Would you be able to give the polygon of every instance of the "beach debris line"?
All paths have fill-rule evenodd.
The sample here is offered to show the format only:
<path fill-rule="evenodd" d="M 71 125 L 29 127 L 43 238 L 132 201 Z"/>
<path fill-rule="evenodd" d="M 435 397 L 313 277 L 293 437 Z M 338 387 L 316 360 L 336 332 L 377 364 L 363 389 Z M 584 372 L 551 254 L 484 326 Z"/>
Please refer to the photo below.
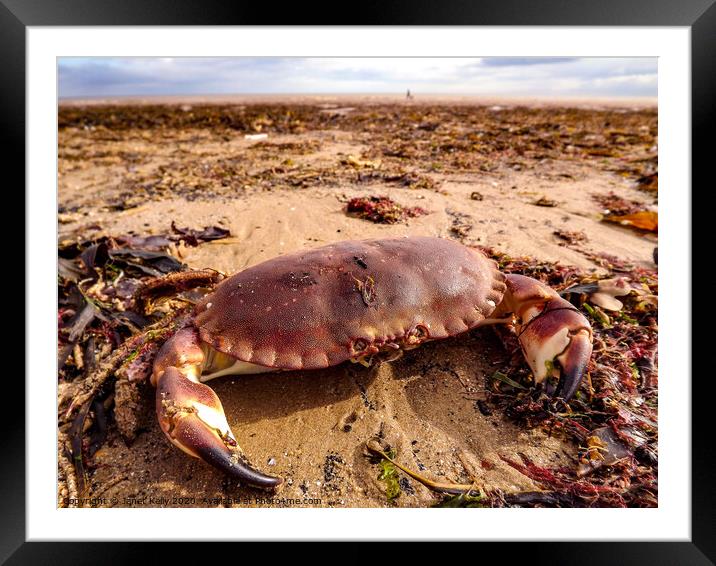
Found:
<path fill-rule="evenodd" d="M 201 270 L 191 270 L 171 273 L 144 281 L 134 295 L 135 300 L 142 305 L 142 310 L 146 313 L 152 311 L 151 303 L 161 297 L 173 296 L 178 293 L 202 287 L 207 288 L 212 287 L 223 279 L 224 275 L 214 269 L 205 269 Z"/>
<path fill-rule="evenodd" d="M 494 172 L 504 169 L 529 172 L 547 160 L 579 159 L 595 168 L 615 173 L 632 182 L 655 200 L 657 196 L 657 113 L 655 109 L 620 111 L 590 109 L 510 107 L 509 112 L 493 112 L 487 107 L 428 104 L 419 107 L 388 104 L 364 105 L 345 116 L 331 116 L 314 104 L 259 104 L 231 105 L 193 104 L 189 112 L 172 105 L 116 105 L 60 106 L 58 117 L 60 144 L 57 164 L 61 175 L 90 166 L 106 167 L 126 162 L 130 166 L 118 184 L 107 188 L 103 201 L 110 210 L 132 209 L 153 201 L 182 196 L 190 200 L 210 200 L 220 196 L 233 196 L 246 190 L 324 186 L 341 187 L 347 182 L 388 183 L 420 189 L 436 190 L 446 174 Z M 297 157 L 316 151 L 329 136 L 358 140 L 365 150 L 349 149 L 345 154 L 353 154 L 359 167 L 321 160 L 301 160 Z M 223 144 L 227 151 L 210 155 L 197 155 L 182 146 L 192 139 L 223 142 L 247 135 L 268 134 L 272 138 L 280 135 L 282 142 L 254 141 L 237 145 Z M 157 166 L 153 137 L 158 137 L 167 148 L 177 142 L 177 147 Z M 63 222 L 82 212 L 81 203 L 73 203 L 63 213 Z M 281 164 L 263 168 L 260 160 L 281 158 Z M 141 142 L 127 149 L 123 137 L 136 136 Z M 365 165 L 381 163 L 379 169 Z"/>
<path fill-rule="evenodd" d="M 405 222 L 409 218 L 413 218 L 428 214 L 428 211 L 421 207 L 406 207 L 394 201 L 386 196 L 372 196 L 368 197 L 356 197 L 351 199 L 346 206 L 346 212 L 350 215 L 376 223 L 389 224 L 393 224 Z"/>
<path fill-rule="evenodd" d="M 547 159 L 562 159 L 566 154 L 622 176 L 656 197 L 658 176 L 657 147 L 658 118 L 656 108 L 619 112 L 581 108 L 510 107 L 509 112 L 493 112 L 490 107 L 426 104 L 418 107 L 389 104 L 363 105 L 344 115 L 309 104 L 248 104 L 244 105 L 194 104 L 189 112 L 170 105 L 116 105 L 60 106 L 58 118 L 59 134 L 96 138 L 84 150 L 66 150 L 67 144 L 62 144 L 60 167 L 73 166 L 81 159 L 108 159 L 118 157 L 115 150 L 97 151 L 97 142 L 116 141 L 121 132 L 160 132 L 168 138 L 209 131 L 214 135 L 231 138 L 239 132 L 243 135 L 270 134 L 299 134 L 306 131 L 360 133 L 368 149 L 361 154 L 360 160 L 372 161 L 382 160 L 382 168 L 389 169 L 404 165 L 408 159 L 424 173 L 439 171 L 445 173 L 465 171 L 488 172 L 503 166 L 524 170 Z M 142 151 L 134 150 L 131 156 L 126 152 L 119 157 L 125 161 L 131 157 L 140 162 L 145 156 Z M 239 150 L 251 151 L 250 146 Z"/>

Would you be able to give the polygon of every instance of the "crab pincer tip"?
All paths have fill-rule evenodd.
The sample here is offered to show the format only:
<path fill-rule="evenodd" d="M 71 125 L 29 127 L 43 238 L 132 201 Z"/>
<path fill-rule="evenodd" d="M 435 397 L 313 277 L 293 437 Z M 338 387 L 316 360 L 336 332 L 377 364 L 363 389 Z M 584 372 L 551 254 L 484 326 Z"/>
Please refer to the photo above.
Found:
<path fill-rule="evenodd" d="M 568 400 L 575 394 L 580 385 L 591 357 L 592 351 L 592 343 L 588 332 L 581 331 L 571 336 L 570 344 L 566 349 L 558 358 L 561 367 L 560 378 L 558 383 L 552 395 L 558 397 Z"/>
<path fill-rule="evenodd" d="M 242 483 L 254 487 L 262 489 L 276 489 L 283 483 L 283 479 L 265 474 L 253 467 L 244 456 L 238 445 L 228 445 L 226 439 L 217 434 L 216 430 L 211 428 L 196 415 L 191 414 L 183 417 L 176 425 L 172 433 L 173 440 L 184 448 L 188 449 L 204 461 Z"/>
<path fill-rule="evenodd" d="M 204 461 L 244 484 L 263 489 L 275 489 L 282 484 L 283 479 L 267 475 L 252 467 L 244 456 L 229 427 L 222 405 L 215 393 L 207 385 L 193 381 L 175 367 L 168 367 L 159 378 L 157 384 L 156 410 L 161 428 L 172 443 L 187 453 Z"/>
<path fill-rule="evenodd" d="M 277 490 L 283 483 L 283 479 L 279 477 L 267 475 L 253 467 L 246 459 L 241 452 L 232 450 L 228 452 L 222 451 L 218 451 L 213 454 L 204 453 L 202 458 L 209 463 L 228 474 L 232 479 L 236 479 L 241 483 L 256 488 L 268 490 Z"/>

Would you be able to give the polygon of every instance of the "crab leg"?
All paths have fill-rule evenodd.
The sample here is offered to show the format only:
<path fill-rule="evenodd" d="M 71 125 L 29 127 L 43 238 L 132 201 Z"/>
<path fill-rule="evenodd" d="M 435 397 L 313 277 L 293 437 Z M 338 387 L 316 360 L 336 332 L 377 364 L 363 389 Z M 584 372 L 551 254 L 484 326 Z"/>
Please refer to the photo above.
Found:
<path fill-rule="evenodd" d="M 151 380 L 156 389 L 156 410 L 161 428 L 172 443 L 190 455 L 201 459 L 242 482 L 260 488 L 274 488 L 282 483 L 282 479 L 266 475 L 255 469 L 247 462 L 229 426 L 220 400 L 211 388 L 198 380 L 204 363 L 204 356 L 196 330 L 192 328 L 186 328 L 181 330 L 165 343 L 155 360 Z"/>
<path fill-rule="evenodd" d="M 495 311 L 497 315 L 510 313 L 515 317 L 513 322 L 524 355 L 532 371 L 537 384 L 543 383 L 547 393 L 567 399 L 572 397 L 578 388 L 590 359 L 592 350 L 592 331 L 589 322 L 571 303 L 561 298 L 557 292 L 537 280 L 524 276 L 511 274 L 506 276 L 507 289 L 502 302 Z"/>

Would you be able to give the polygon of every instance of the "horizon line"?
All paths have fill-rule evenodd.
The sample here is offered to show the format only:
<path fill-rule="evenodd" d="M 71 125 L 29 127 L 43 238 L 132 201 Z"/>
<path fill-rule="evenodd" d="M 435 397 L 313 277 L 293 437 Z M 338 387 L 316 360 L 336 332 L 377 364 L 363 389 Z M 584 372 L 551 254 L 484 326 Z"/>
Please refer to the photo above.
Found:
<path fill-rule="evenodd" d="M 70 96 L 58 96 L 58 101 L 70 101 L 116 99 L 162 99 L 171 98 L 175 99 L 204 97 L 209 98 L 232 97 L 250 97 L 254 98 L 263 97 L 361 97 L 365 96 L 382 97 L 400 97 L 406 100 L 414 100 L 419 97 L 432 97 L 453 98 L 466 97 L 478 99 L 535 100 L 546 100 L 550 99 L 567 100 L 634 100 L 658 102 L 658 96 L 642 95 L 619 95 L 569 94 L 493 94 L 466 92 L 461 93 L 425 92 L 417 92 L 410 90 L 412 98 L 406 99 L 406 90 L 386 92 L 265 92 L 202 93 L 152 94 L 113 94 Z"/>

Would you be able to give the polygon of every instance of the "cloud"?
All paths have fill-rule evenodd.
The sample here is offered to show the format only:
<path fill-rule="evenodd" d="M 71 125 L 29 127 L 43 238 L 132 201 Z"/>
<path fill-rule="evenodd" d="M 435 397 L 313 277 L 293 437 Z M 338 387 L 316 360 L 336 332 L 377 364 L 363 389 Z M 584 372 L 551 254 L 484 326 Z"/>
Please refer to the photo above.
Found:
<path fill-rule="evenodd" d="M 575 61 L 579 59 L 575 57 L 490 57 L 482 60 L 482 64 L 486 66 L 492 66 L 496 67 L 503 66 L 526 66 L 535 65 L 556 64 Z"/>
<path fill-rule="evenodd" d="M 275 93 L 400 93 L 409 88 L 416 93 L 470 94 L 528 96 L 657 96 L 657 58 L 504 57 L 488 58 L 292 58 L 288 57 L 164 58 L 99 58 L 61 58 L 58 64 L 60 97 L 76 97 L 137 95 Z"/>

